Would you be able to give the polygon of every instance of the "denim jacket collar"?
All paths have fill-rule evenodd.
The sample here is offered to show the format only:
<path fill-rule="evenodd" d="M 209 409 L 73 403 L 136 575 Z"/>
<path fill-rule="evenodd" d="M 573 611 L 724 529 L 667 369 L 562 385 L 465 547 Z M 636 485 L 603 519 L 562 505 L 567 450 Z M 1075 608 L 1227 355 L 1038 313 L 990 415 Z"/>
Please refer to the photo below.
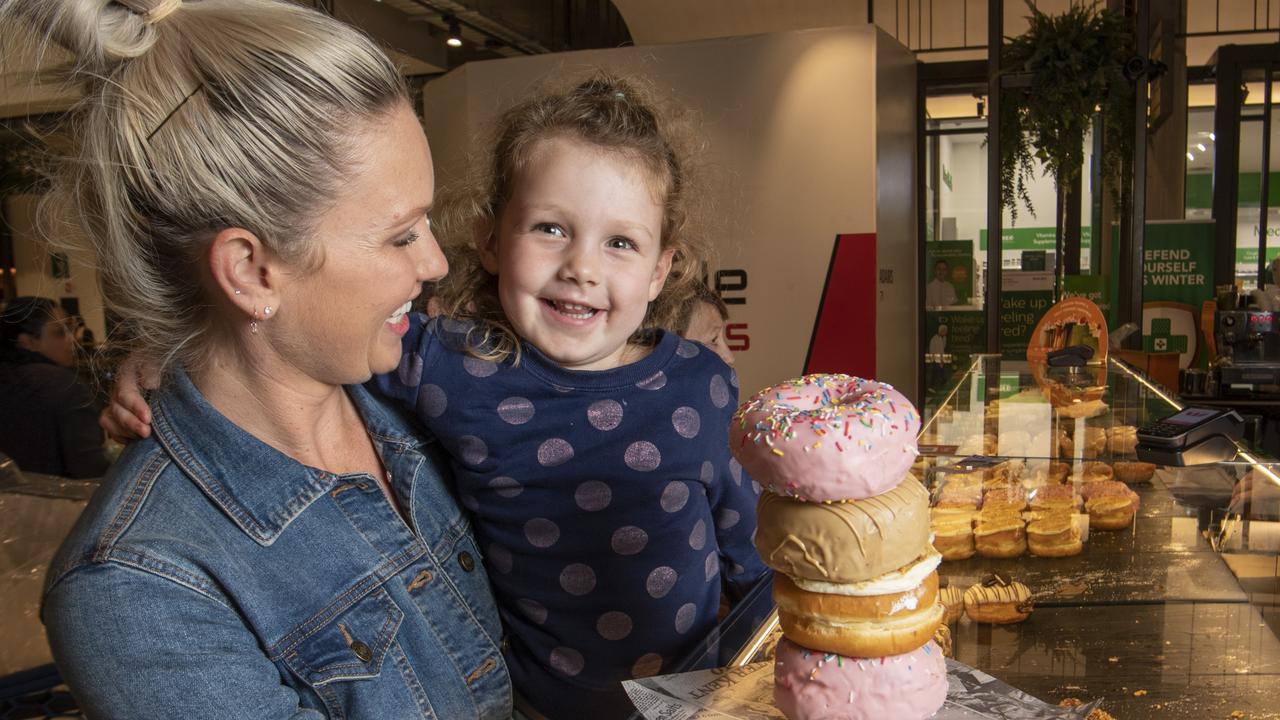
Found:
<path fill-rule="evenodd" d="M 248 535 L 261 545 L 271 545 L 279 534 L 320 495 L 332 489 L 341 476 L 301 464 L 238 427 L 209 404 L 185 373 L 178 371 L 153 400 L 153 435 L 180 468 Z M 361 385 L 345 387 L 385 459 L 384 445 L 391 444 L 408 450 L 420 446 L 422 441 L 396 413 L 377 401 Z"/>

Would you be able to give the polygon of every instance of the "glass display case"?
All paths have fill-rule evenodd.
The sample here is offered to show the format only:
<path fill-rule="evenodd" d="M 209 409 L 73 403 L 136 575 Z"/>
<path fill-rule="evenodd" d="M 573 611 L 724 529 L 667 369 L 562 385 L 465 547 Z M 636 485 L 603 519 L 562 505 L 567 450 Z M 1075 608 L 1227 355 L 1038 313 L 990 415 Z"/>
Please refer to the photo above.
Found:
<path fill-rule="evenodd" d="M 1119 718 L 1272 717 L 1279 700 L 1280 649 L 1272 609 L 1280 590 L 1274 555 L 1280 548 L 1280 466 L 1240 441 L 1232 459 L 1196 467 L 1143 466 L 1135 455 L 1133 430 L 1177 412 L 1182 406 L 1172 394 L 1118 360 L 1049 377 L 1026 363 L 983 354 L 922 412 L 921 455 L 912 471 L 931 491 L 934 513 L 949 481 L 967 477 L 998 478 L 1025 491 L 1024 521 L 1037 517 L 1032 500 L 1050 483 L 1066 489 L 1055 492 L 1088 496 L 1087 487 L 1108 479 L 1139 500 L 1133 519 L 1118 530 L 1092 529 L 1084 502 L 1075 510 L 1083 543 L 1077 555 L 1041 558 L 1025 550 L 1012 557 L 973 556 L 941 563 L 940 583 L 964 589 L 995 574 L 1028 585 L 1036 605 L 1028 620 L 1010 625 L 977 624 L 964 617 L 951 625 L 955 658 L 1049 702 L 1104 697 L 1104 710 Z M 745 664 L 769 659 L 778 630 L 774 612 L 736 650 L 732 663 Z M 761 594 L 742 617 L 759 617 L 769 598 Z M 975 525 L 982 502 L 971 510 Z"/>

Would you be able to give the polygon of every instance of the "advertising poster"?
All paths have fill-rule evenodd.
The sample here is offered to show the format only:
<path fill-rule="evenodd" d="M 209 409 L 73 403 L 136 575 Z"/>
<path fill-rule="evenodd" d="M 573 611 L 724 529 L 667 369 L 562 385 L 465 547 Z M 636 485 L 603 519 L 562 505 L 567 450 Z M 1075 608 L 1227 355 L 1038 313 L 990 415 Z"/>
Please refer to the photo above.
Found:
<path fill-rule="evenodd" d="M 1213 298 L 1213 224 L 1209 222 L 1169 222 L 1148 224 L 1143 249 L 1143 350 L 1149 352 L 1179 352 L 1181 368 L 1194 364 L 1203 365 L 1207 360 L 1201 350 L 1199 317 L 1202 303 Z"/>
<path fill-rule="evenodd" d="M 1035 328 L 1045 313 L 1053 304 L 1053 274 L 1048 272 L 1005 271 L 1002 276 L 1002 290 L 1000 296 L 1000 344 L 1002 356 L 1008 359 L 1024 360 Z"/>
<path fill-rule="evenodd" d="M 925 307 L 945 307 L 970 304 L 973 293 L 974 272 L 973 243 L 967 239 L 954 241 L 935 241 L 926 244 L 926 265 L 929 275 L 925 288 Z"/>
<path fill-rule="evenodd" d="M 969 367 L 971 354 L 986 352 L 986 330 L 985 313 L 980 310 L 957 310 L 926 313 L 926 329 L 928 338 L 926 345 L 926 387 L 928 393 L 939 393 L 948 389 L 956 373 Z"/>

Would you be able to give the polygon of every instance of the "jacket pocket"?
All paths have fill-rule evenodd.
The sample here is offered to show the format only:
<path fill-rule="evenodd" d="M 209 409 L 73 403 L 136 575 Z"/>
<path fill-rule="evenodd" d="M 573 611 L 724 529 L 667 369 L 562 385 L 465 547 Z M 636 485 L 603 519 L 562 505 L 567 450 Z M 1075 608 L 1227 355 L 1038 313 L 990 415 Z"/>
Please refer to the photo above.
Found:
<path fill-rule="evenodd" d="M 378 676 L 405 615 L 383 588 L 379 587 L 325 624 L 298 644 L 286 661 L 303 680 L 317 689 L 335 681 L 370 679 Z"/>

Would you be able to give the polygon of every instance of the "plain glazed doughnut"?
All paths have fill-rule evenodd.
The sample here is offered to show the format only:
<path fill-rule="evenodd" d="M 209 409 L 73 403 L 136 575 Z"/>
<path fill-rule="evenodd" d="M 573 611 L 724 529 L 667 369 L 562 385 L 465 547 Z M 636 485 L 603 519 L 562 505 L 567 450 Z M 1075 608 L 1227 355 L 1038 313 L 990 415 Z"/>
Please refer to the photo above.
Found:
<path fill-rule="evenodd" d="M 808 375 L 756 393 L 737 409 L 730 430 L 730 447 L 738 461 L 756 481 L 773 493 L 813 502 L 856 500 L 875 496 L 893 489 L 907 474 L 917 455 L 916 437 L 921 421 L 912 403 L 888 384 L 841 374 Z"/>
<path fill-rule="evenodd" d="M 943 706 L 948 687 L 944 654 L 932 641 L 909 653 L 892 657 L 866 659 L 810 651 L 784 637 L 776 644 L 774 700 L 779 710 L 790 720 L 923 720 L 932 716 Z"/>
<path fill-rule="evenodd" d="M 928 492 L 913 478 L 908 476 L 896 487 L 880 496 L 844 503 L 807 503 L 763 492 L 757 504 L 757 527 L 755 545 L 763 562 L 778 571 L 797 578 L 839 583 L 857 582 L 892 571 L 914 561 L 928 544 L 929 524 Z"/>

